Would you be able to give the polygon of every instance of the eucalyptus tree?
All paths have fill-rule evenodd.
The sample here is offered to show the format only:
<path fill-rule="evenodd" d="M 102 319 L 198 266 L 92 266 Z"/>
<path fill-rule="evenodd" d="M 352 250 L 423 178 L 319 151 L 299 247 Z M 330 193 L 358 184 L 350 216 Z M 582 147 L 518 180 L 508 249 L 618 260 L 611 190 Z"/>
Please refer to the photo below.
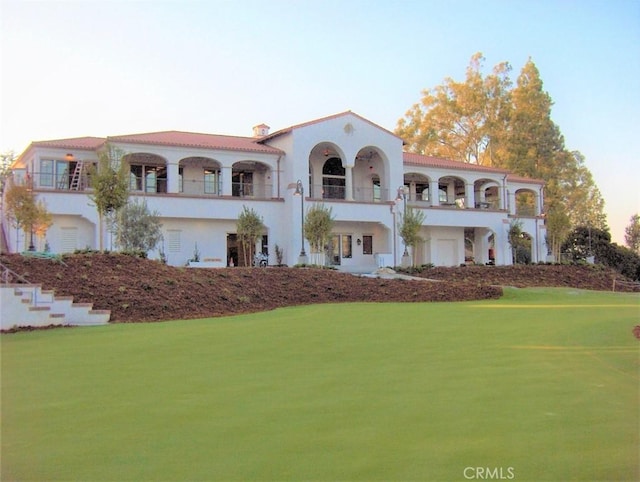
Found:
<path fill-rule="evenodd" d="M 481 69 L 484 58 L 481 53 L 476 53 L 471 59 L 464 82 L 458 82 L 449 77 L 445 79 L 442 85 L 423 90 L 420 102 L 413 105 L 399 121 L 395 132 L 407 142 L 409 151 L 473 164 L 492 165 L 492 152 L 497 149 L 500 142 L 499 135 L 508 119 L 510 110 L 509 95 L 511 66 L 505 62 L 497 65 L 489 76 L 483 77 Z"/>
<path fill-rule="evenodd" d="M 544 210 L 547 214 L 547 232 L 556 250 L 571 229 L 584 223 L 605 230 L 604 201 L 580 152 L 567 150 L 560 129 L 551 119 L 552 98 L 544 89 L 543 83 L 535 63 L 530 58 L 522 68 L 514 86 L 509 77 L 511 66 L 505 62 L 496 65 L 492 73 L 486 76 L 481 75 L 483 56 L 477 52 L 471 59 L 464 81 L 458 82 L 446 77 L 442 85 L 424 91 L 420 102 L 414 105 L 397 124 L 396 133 L 405 140 L 411 152 L 507 169 L 518 175 L 545 180 L 545 201 Z"/>

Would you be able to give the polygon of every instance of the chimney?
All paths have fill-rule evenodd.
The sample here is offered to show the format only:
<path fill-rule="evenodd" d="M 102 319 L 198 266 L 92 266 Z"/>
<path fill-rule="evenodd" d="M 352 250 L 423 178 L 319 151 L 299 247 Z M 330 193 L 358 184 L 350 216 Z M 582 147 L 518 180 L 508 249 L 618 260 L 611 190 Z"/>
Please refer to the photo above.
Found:
<path fill-rule="evenodd" d="M 265 136 L 269 134 L 270 127 L 263 123 L 253 127 L 253 136 L 256 137 L 261 137 Z"/>

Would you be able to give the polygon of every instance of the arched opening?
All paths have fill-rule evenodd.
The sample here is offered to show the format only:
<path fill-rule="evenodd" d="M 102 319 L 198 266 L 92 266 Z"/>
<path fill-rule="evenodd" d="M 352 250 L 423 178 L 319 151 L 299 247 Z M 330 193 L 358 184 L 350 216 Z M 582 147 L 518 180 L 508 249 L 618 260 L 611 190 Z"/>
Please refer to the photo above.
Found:
<path fill-rule="evenodd" d="M 408 200 L 416 202 L 430 202 L 431 200 L 429 189 L 429 178 L 425 175 L 417 173 L 404 173 L 404 185 L 409 188 L 408 195 Z"/>
<path fill-rule="evenodd" d="M 159 155 L 147 153 L 132 153 L 123 156 L 122 160 L 129 165 L 130 179 L 129 189 L 134 192 L 157 193 L 167 193 L 167 173 L 166 160 Z"/>
<path fill-rule="evenodd" d="M 237 197 L 248 197 L 252 198 L 265 199 L 271 196 L 271 178 L 269 166 L 256 161 L 241 161 L 233 164 L 232 175 L 232 196 Z"/>
<path fill-rule="evenodd" d="M 532 244 L 533 237 L 528 233 L 522 232 L 516 246 L 514 250 L 514 264 L 530 264 L 532 261 Z"/>
<path fill-rule="evenodd" d="M 475 208 L 482 209 L 491 209 L 496 210 L 500 209 L 500 185 L 497 181 L 489 179 L 481 179 L 474 182 L 475 203 Z"/>
<path fill-rule="evenodd" d="M 536 216 L 536 195 L 534 191 L 527 189 L 520 189 L 515 192 L 516 212 L 516 216 Z"/>
<path fill-rule="evenodd" d="M 463 179 L 452 176 L 446 176 L 439 179 L 439 197 L 440 205 L 456 207 L 461 208 L 465 208 L 465 183 Z"/>
<path fill-rule="evenodd" d="M 465 237 L 464 241 L 465 253 L 465 263 L 469 264 L 473 264 L 475 260 L 474 252 L 475 250 L 474 240 L 467 236 L 467 229 L 465 229 Z"/>
<path fill-rule="evenodd" d="M 354 194 L 354 200 L 366 202 L 379 202 L 389 200 L 389 190 L 385 178 L 385 163 L 381 154 L 375 147 L 370 146 L 361 149 L 355 157 L 354 166 L 352 171 Z"/>
<path fill-rule="evenodd" d="M 340 158 L 333 157 L 326 160 L 322 169 L 323 199 L 345 199 L 346 172 L 345 169 Z"/>
<path fill-rule="evenodd" d="M 491 231 L 487 238 L 487 245 L 488 253 L 487 252 L 488 259 L 488 263 L 486 264 L 492 265 L 496 265 L 496 255 L 495 236 L 495 232 Z"/>
<path fill-rule="evenodd" d="M 180 161 L 179 170 L 179 191 L 186 194 L 201 195 L 220 195 L 222 192 L 221 167 L 219 163 L 213 159 L 204 157 L 189 157 Z"/>

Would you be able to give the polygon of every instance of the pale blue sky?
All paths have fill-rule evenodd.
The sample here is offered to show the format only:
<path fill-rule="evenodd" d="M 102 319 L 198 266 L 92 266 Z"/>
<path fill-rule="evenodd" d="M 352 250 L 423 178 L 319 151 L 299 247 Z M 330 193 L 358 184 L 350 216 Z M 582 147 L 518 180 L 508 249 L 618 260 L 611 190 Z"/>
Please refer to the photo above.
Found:
<path fill-rule="evenodd" d="M 1 86 L 0 123 L 0 151 L 22 151 L 34 140 L 178 130 L 250 136 L 252 126 L 264 122 L 275 130 L 349 109 L 392 131 L 398 119 L 421 97 L 421 90 L 441 84 L 446 77 L 462 80 L 471 55 L 479 51 L 485 55 L 485 73 L 502 60 L 512 63 L 514 80 L 530 56 L 538 68 L 545 88 L 555 102 L 552 116 L 564 135 L 567 149 L 582 151 L 604 198 L 614 241 L 624 244 L 624 228 L 640 207 L 640 0 L 388 1 L 383 0 L 139 1 L 34 1 L 0 0 Z"/>

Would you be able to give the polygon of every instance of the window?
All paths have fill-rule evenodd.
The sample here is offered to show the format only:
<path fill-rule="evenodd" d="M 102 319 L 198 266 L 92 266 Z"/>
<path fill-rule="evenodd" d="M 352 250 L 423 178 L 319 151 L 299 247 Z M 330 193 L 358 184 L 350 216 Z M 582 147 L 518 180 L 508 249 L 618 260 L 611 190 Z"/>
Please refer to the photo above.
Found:
<path fill-rule="evenodd" d="M 352 258 L 352 236 L 350 235 L 343 235 L 341 236 L 342 240 L 342 258 Z"/>
<path fill-rule="evenodd" d="M 444 203 L 448 202 L 448 196 L 447 192 L 446 187 L 440 186 L 439 189 L 439 201 L 440 203 Z"/>
<path fill-rule="evenodd" d="M 341 259 L 352 258 L 352 235 L 333 235 L 327 247 L 327 254 L 330 264 L 336 266 L 341 264 Z"/>
<path fill-rule="evenodd" d="M 328 199 L 344 199 L 345 195 L 346 171 L 340 159 L 335 157 L 327 160 L 323 167 L 323 198 Z"/>
<path fill-rule="evenodd" d="M 130 165 L 130 189 L 134 191 L 141 191 L 142 189 L 143 170 L 143 166 L 139 165 Z"/>
<path fill-rule="evenodd" d="M 381 184 L 379 176 L 375 176 L 372 178 L 373 192 L 373 201 L 376 202 L 380 202 L 381 200 Z"/>
<path fill-rule="evenodd" d="M 204 169 L 204 192 L 208 194 L 218 194 L 219 172 L 209 169 Z"/>
<path fill-rule="evenodd" d="M 373 236 L 371 235 L 363 235 L 362 237 L 363 255 L 372 255 L 373 253 Z"/>
<path fill-rule="evenodd" d="M 77 164 L 76 162 L 69 162 L 57 160 L 43 159 L 40 164 L 40 180 L 39 185 L 42 187 L 54 187 L 58 189 L 68 189 L 70 181 Z"/>
<path fill-rule="evenodd" d="M 253 171 L 237 171 L 232 173 L 232 196 L 237 197 L 249 197 L 253 196 Z"/>
<path fill-rule="evenodd" d="M 166 192 L 167 182 L 167 174 L 165 166 L 157 165 L 132 165 L 130 167 L 130 190 L 135 191 L 142 191 L 150 193 Z"/>
<path fill-rule="evenodd" d="M 53 187 L 54 171 L 54 160 L 41 160 L 40 181 L 39 185 L 45 187 Z"/>
<path fill-rule="evenodd" d="M 156 192 L 157 186 L 157 173 L 155 168 L 145 168 L 145 192 L 150 193 Z"/>

